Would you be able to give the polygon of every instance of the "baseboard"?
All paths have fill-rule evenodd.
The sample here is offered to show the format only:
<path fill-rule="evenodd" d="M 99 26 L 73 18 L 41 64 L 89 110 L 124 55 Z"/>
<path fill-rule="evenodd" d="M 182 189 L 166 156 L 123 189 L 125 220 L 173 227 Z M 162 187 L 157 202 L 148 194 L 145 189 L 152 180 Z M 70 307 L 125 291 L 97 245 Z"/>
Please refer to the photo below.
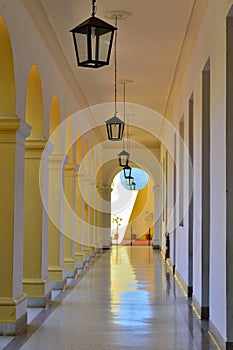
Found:
<path fill-rule="evenodd" d="M 188 298 L 189 292 L 190 287 L 188 286 L 187 285 L 178 272 L 176 270 L 175 275 L 175 277 L 177 281 L 181 287 L 184 292 L 187 296 Z"/>
<path fill-rule="evenodd" d="M 220 348 L 224 350 L 232 350 L 233 348 L 233 342 L 226 342 L 211 320 L 209 320 L 209 332 L 211 336 L 214 340 L 218 346 Z"/>

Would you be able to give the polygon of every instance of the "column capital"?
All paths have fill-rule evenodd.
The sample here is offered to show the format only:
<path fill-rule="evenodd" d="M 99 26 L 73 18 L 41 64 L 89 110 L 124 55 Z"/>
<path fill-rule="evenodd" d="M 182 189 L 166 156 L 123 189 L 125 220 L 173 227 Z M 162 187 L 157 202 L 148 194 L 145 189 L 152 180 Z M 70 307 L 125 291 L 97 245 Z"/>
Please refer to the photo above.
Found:
<path fill-rule="evenodd" d="M 69 162 L 65 164 L 64 168 L 66 172 L 68 171 L 75 172 L 79 169 L 77 169 L 77 164 L 74 162 Z"/>
<path fill-rule="evenodd" d="M 46 147 L 47 141 L 46 139 L 37 139 L 27 138 L 25 141 L 25 148 L 26 152 L 25 155 L 25 159 L 34 159 L 41 158 L 41 156 Z M 45 153 L 45 158 L 48 157 L 48 156 L 50 152 L 50 147 L 48 147 L 48 151 L 47 149 Z"/>
<path fill-rule="evenodd" d="M 65 154 L 61 152 L 55 152 L 53 151 L 49 156 L 49 160 L 50 164 L 59 164 L 60 167 L 62 165 L 65 158 Z"/>
<path fill-rule="evenodd" d="M 3 131 L 17 131 L 20 127 L 20 123 L 21 119 L 16 116 L 0 116 L 0 132 Z"/>
<path fill-rule="evenodd" d="M 0 128 L 1 140 L 0 142 L 3 143 L 13 142 L 17 141 L 17 143 L 24 145 L 25 138 L 29 136 L 31 131 L 31 126 L 27 124 L 27 123 L 16 116 L 7 117 L 3 116 L 0 116 Z"/>

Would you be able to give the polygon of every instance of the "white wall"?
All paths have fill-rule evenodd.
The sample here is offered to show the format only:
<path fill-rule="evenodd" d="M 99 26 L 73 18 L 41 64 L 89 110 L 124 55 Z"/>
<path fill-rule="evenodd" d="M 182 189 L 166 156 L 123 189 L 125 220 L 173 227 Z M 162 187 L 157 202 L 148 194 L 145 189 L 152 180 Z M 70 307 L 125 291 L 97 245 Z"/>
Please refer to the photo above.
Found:
<path fill-rule="evenodd" d="M 210 136 L 211 140 L 210 167 L 211 174 L 210 183 L 211 195 L 210 216 L 210 320 L 224 339 L 226 339 L 226 281 L 225 277 L 226 265 L 226 225 L 225 218 L 226 214 L 225 193 L 226 189 L 225 174 L 225 154 L 226 150 L 225 141 L 226 79 L 225 67 L 226 57 L 226 16 L 233 1 L 226 1 L 210 0 L 207 11 L 203 22 L 184 77 L 174 104 L 172 112 L 172 120 L 175 126 L 179 129 L 179 120 L 184 113 L 185 121 L 185 141 L 188 146 L 188 101 L 193 91 L 194 97 L 194 240 L 193 247 L 194 251 L 193 288 L 193 296 L 201 305 L 201 297 L 200 293 L 201 285 L 201 220 L 202 214 L 201 201 L 202 197 L 201 180 L 201 126 L 202 96 L 201 85 L 202 71 L 209 56 L 210 58 L 211 93 L 211 117 Z M 177 228 L 177 271 L 186 283 L 187 271 L 187 258 L 186 251 L 187 247 L 188 221 L 186 217 L 183 228 Z M 186 183 L 186 191 L 188 190 Z"/>

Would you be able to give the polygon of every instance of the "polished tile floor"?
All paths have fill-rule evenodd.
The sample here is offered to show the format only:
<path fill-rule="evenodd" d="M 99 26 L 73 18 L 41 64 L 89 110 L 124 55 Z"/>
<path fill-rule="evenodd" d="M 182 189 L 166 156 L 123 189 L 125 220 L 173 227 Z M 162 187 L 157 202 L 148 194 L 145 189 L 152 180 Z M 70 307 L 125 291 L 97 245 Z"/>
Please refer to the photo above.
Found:
<path fill-rule="evenodd" d="M 86 271 L 83 277 L 70 282 L 65 291 L 55 296 L 51 307 L 46 310 L 39 310 L 34 316 L 32 315 L 26 332 L 20 336 L 10 339 L 8 345 L 3 346 L 4 341 L 0 339 L 0 349 L 11 350 L 131 350 L 139 349 L 148 350 L 217 350 L 216 346 L 208 333 L 208 323 L 199 320 L 190 305 L 191 301 L 186 298 L 165 264 L 159 252 L 154 252 L 151 247 L 124 247 L 118 246 L 96 258 L 96 262 Z"/>

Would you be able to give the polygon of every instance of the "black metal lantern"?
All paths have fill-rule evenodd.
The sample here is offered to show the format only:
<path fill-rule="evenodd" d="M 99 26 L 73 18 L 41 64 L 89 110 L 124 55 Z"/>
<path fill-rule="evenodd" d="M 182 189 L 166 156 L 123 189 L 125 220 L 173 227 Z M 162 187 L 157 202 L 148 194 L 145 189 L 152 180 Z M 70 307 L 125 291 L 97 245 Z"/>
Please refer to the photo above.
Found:
<path fill-rule="evenodd" d="M 136 183 L 133 181 L 132 180 L 131 186 L 131 190 L 136 190 Z"/>
<path fill-rule="evenodd" d="M 115 115 L 117 114 L 114 114 L 114 116 L 106 121 L 105 120 L 107 130 L 108 138 L 109 140 L 114 141 L 118 141 L 122 140 L 123 136 L 124 128 L 124 122 Z"/>
<path fill-rule="evenodd" d="M 130 179 L 131 177 L 132 168 L 128 165 L 123 168 L 124 174 L 125 179 Z"/>
<path fill-rule="evenodd" d="M 113 141 L 118 141 L 122 140 L 123 136 L 124 128 L 125 123 L 120 119 L 117 116 L 117 58 L 117 35 L 116 33 L 115 40 L 115 48 L 114 67 L 114 85 L 115 109 L 114 116 L 106 121 L 105 120 L 107 130 L 108 140 Z M 116 18 L 116 28 L 117 26 L 117 16 Z"/>
<path fill-rule="evenodd" d="M 129 185 L 130 189 L 134 181 L 134 177 L 130 176 L 131 177 L 127 178 L 128 182 L 128 187 Z"/>
<path fill-rule="evenodd" d="M 123 167 L 127 166 L 128 165 L 129 157 L 129 153 L 123 149 L 118 155 L 119 163 L 120 166 Z"/>
<path fill-rule="evenodd" d="M 114 34 L 114 31 L 118 29 L 111 25 L 96 17 L 95 18 L 96 9 L 96 5 L 95 7 L 96 0 L 92 0 L 92 4 L 93 8 L 92 13 L 92 17 L 89 18 L 82 23 L 69 31 L 72 33 L 74 43 L 78 66 L 94 68 L 98 68 L 109 64 L 110 57 Z"/>

